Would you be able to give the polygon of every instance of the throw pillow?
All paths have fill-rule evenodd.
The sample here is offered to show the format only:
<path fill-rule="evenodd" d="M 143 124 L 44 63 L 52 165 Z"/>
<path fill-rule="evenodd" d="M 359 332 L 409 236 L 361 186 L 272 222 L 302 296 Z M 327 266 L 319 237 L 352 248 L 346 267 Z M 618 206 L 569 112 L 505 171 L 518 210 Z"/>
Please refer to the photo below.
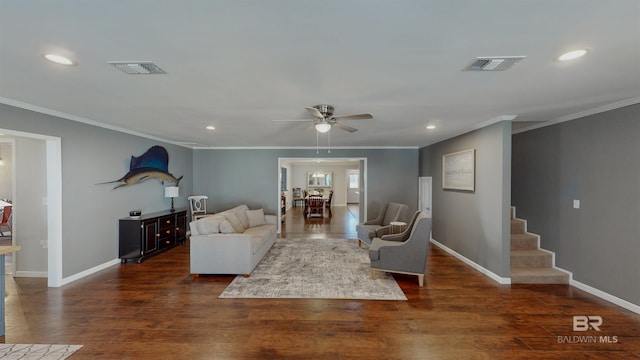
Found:
<path fill-rule="evenodd" d="M 223 216 L 212 215 L 214 216 L 209 216 L 205 218 L 199 219 L 196 223 L 196 228 L 199 234 L 203 234 L 204 235 L 218 233 L 220 232 L 219 226 L 220 222 L 224 220 Z"/>
<path fill-rule="evenodd" d="M 246 212 L 245 212 L 249 222 L 249 227 L 253 227 L 263 225 L 267 224 L 266 223 L 263 209 L 261 208 L 262 209 L 250 210 L 246 210 Z"/>
<path fill-rule="evenodd" d="M 238 218 L 245 229 L 249 227 L 250 227 L 249 222 L 249 221 L 245 212 L 249 209 L 247 205 L 243 204 L 236 207 L 232 209 L 232 210 Z"/>
<path fill-rule="evenodd" d="M 228 234 L 235 233 L 235 230 L 229 221 L 225 219 L 219 224 L 220 232 L 224 234 Z"/>
<path fill-rule="evenodd" d="M 243 233 L 245 229 L 245 228 L 237 216 L 234 212 L 228 211 L 230 212 L 225 212 L 224 215 L 225 219 L 232 225 L 235 230 L 236 233 Z"/>

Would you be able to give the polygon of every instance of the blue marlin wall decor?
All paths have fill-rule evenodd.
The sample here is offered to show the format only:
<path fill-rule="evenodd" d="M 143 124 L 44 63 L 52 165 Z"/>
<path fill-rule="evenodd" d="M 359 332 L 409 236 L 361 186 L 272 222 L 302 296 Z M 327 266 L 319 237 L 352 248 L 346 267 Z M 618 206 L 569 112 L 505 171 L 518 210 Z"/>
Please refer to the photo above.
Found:
<path fill-rule="evenodd" d="M 131 156 L 129 172 L 121 178 L 117 180 L 98 184 L 119 183 L 114 189 L 125 186 L 141 183 L 150 179 L 155 179 L 160 180 L 163 185 L 165 181 L 178 185 L 183 176 L 177 178 L 168 172 L 168 161 L 169 159 L 167 150 L 161 146 L 153 146 L 139 157 Z"/>

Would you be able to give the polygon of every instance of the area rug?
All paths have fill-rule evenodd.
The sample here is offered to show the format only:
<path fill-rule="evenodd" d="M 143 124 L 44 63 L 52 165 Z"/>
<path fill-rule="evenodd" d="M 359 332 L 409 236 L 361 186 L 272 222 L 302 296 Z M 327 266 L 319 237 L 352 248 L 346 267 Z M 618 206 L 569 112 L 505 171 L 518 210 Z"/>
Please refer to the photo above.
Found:
<path fill-rule="evenodd" d="M 237 276 L 219 297 L 224 298 L 306 298 L 384 300 L 408 300 L 391 275 L 378 273 L 375 281 L 371 279 L 368 254 L 368 250 L 358 247 L 357 240 L 337 239 L 314 239 L 310 238 L 292 239 L 276 239 L 276 242 L 248 278 Z"/>
<path fill-rule="evenodd" d="M 62 345 L 40 344 L 0 344 L 0 359 L 39 360 L 63 360 L 70 356 L 84 345 Z"/>

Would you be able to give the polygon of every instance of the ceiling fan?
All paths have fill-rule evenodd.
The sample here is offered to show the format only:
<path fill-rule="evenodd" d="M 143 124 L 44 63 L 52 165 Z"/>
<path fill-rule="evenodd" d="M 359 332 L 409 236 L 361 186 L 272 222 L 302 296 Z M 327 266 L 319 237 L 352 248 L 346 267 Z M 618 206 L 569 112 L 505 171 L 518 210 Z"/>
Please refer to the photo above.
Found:
<path fill-rule="evenodd" d="M 332 105 L 323 104 L 319 105 L 316 105 L 312 107 L 304 107 L 315 119 L 303 120 L 273 120 L 276 121 L 315 121 L 315 128 L 318 132 L 323 133 L 328 132 L 334 125 L 341 129 L 353 133 L 359 129 L 338 122 L 338 120 L 350 120 L 373 119 L 372 115 L 367 113 L 337 116 L 333 116 L 334 108 Z"/>

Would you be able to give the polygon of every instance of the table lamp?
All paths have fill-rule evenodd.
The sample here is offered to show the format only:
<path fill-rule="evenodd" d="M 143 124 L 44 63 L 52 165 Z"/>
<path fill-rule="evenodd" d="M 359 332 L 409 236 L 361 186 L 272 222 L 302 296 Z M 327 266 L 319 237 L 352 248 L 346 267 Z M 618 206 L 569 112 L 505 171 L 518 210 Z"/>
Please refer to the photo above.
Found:
<path fill-rule="evenodd" d="M 178 197 L 179 195 L 179 187 L 175 186 L 171 186 L 169 187 L 165 187 L 165 198 L 171 198 L 171 208 L 170 210 L 172 213 L 175 212 L 174 205 L 174 198 Z"/>

